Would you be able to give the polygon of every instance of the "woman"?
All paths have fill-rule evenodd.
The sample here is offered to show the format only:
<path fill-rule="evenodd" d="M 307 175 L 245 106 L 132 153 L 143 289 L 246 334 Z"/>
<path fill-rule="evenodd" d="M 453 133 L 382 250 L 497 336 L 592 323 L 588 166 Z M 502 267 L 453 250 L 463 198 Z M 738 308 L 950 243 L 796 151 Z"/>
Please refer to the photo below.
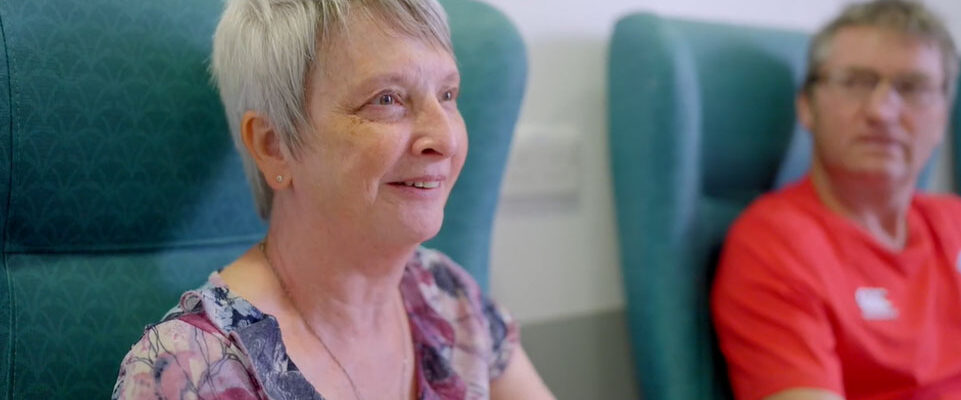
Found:
<path fill-rule="evenodd" d="M 442 254 L 418 246 L 440 230 L 446 198 L 464 163 L 467 149 L 466 129 L 456 105 L 459 77 L 444 13 L 435 0 L 229 0 L 214 39 L 213 71 L 262 216 L 270 220 L 266 239 L 219 272 L 213 273 L 205 287 L 187 293 L 163 321 L 150 327 L 123 361 L 113 398 L 348 399 L 552 399 L 520 346 L 515 323 L 482 295 L 471 277 Z"/>

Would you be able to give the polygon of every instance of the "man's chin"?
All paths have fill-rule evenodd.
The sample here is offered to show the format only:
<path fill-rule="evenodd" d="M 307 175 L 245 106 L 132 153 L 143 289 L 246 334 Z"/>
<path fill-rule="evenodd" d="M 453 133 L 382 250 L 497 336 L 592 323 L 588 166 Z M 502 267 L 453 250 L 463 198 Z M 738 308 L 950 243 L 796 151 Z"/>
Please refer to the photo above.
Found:
<path fill-rule="evenodd" d="M 902 164 L 884 163 L 879 164 L 863 166 L 848 171 L 847 175 L 863 184 L 868 184 L 886 187 L 896 187 L 902 185 L 911 185 L 914 179 L 913 174 Z"/>

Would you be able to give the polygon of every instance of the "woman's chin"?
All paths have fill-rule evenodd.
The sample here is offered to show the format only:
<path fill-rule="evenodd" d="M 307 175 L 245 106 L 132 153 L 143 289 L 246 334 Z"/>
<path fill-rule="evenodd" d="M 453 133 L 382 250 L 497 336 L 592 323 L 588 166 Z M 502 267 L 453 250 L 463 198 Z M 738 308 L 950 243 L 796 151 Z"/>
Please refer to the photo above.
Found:
<path fill-rule="evenodd" d="M 433 226 L 426 226 L 421 228 L 416 231 L 417 239 L 416 238 L 417 243 L 422 243 L 433 238 L 437 236 L 440 231 L 442 224 L 438 223 Z"/>
<path fill-rule="evenodd" d="M 419 244 L 428 240 L 436 236 L 440 231 L 443 221 L 443 214 L 435 216 L 426 216 L 422 215 L 414 218 L 407 217 L 398 222 L 393 229 L 383 231 L 392 237 L 388 240 L 400 244 Z"/>

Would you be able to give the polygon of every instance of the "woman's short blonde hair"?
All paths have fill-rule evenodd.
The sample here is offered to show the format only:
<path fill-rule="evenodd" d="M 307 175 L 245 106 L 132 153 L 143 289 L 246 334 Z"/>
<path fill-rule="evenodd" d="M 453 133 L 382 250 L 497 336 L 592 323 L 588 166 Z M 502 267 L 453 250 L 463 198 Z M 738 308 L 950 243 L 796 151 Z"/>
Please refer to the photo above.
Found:
<path fill-rule="evenodd" d="M 453 55 L 447 17 L 441 5 L 435 0 L 227 0 L 224 12 L 214 34 L 211 67 L 212 76 L 219 90 L 233 139 L 242 157 L 246 176 L 250 183 L 260 216 L 268 220 L 272 206 L 273 194 L 244 145 L 241 136 L 241 121 L 246 111 L 255 111 L 266 117 L 295 157 L 302 152 L 309 125 L 306 109 L 308 75 L 323 65 L 328 49 L 341 43 L 334 37 L 351 34 L 350 19 L 354 14 L 375 19 L 396 32 L 441 47 Z M 350 71 L 331 71 L 332 74 L 346 74 Z"/>

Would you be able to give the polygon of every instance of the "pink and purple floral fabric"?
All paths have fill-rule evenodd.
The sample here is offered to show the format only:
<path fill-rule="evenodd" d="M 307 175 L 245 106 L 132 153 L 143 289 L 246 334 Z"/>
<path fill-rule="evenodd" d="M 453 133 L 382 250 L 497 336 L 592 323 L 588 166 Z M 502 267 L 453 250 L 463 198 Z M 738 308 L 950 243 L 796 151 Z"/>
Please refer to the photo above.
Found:
<path fill-rule="evenodd" d="M 144 334 L 122 361 L 119 376 L 112 395 L 112 399 L 197 399 L 250 400 L 324 399 L 321 388 L 314 388 L 303 376 L 287 355 L 276 320 L 228 290 L 215 271 L 205 286 L 184 294 L 178 305 L 165 316 L 161 322 L 147 327 Z M 512 351 L 519 341 L 518 328 L 506 313 L 483 294 L 469 274 L 440 252 L 421 247 L 407 264 L 400 286 L 409 318 L 416 356 L 418 396 L 420 400 L 488 399 L 490 381 L 500 375 L 507 366 Z"/>

